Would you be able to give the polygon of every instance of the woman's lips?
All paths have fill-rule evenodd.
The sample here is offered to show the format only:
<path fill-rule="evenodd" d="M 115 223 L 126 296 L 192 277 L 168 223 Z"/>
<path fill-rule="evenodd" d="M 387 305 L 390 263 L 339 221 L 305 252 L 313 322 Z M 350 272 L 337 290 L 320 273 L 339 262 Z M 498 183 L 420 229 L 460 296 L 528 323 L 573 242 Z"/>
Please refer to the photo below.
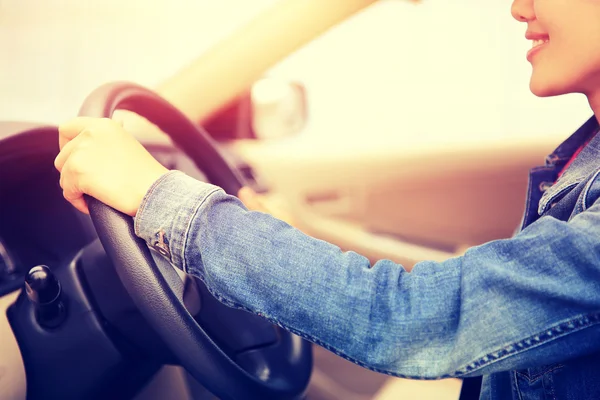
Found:
<path fill-rule="evenodd" d="M 537 40 L 533 40 L 532 48 L 528 51 L 527 56 L 526 55 L 528 61 L 531 62 L 534 55 L 538 53 L 541 49 L 547 45 L 549 41 L 548 39 L 535 39 Z"/>

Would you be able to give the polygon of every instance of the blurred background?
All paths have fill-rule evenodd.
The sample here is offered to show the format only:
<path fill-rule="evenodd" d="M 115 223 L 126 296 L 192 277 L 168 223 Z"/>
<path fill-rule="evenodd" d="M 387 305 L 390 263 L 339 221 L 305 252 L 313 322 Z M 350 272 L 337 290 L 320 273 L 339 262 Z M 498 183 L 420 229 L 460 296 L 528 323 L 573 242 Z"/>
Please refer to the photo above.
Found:
<path fill-rule="evenodd" d="M 433 140 L 485 139 L 494 136 L 515 140 L 525 135 L 568 134 L 591 113 L 582 96 L 572 96 L 539 100 L 528 91 L 530 67 L 524 56 L 531 44 L 524 39 L 525 28 L 511 18 L 509 0 L 453 0 L 427 0 L 417 5 L 401 0 L 387 0 L 378 2 L 332 29 L 274 66 L 267 74 L 298 80 L 306 86 L 310 120 L 303 134 L 307 139 L 321 141 L 343 137 L 346 144 L 360 142 L 362 133 L 368 131 L 373 141 L 403 145 L 414 136 L 427 137 Z M 45 122 L 58 122 L 75 115 L 82 100 L 96 85 L 113 80 L 131 80 L 153 88 L 176 73 L 210 47 L 278 0 L 222 0 L 218 2 L 191 0 L 88 0 L 75 2 L 67 0 L 0 0 L 0 119 Z"/>

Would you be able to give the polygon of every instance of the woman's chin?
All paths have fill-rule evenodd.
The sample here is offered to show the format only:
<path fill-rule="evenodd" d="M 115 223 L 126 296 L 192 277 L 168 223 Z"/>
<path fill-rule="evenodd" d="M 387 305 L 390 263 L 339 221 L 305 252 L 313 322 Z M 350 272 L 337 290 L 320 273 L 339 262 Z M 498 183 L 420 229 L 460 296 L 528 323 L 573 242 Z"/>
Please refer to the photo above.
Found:
<path fill-rule="evenodd" d="M 540 97 L 549 97 L 553 96 L 552 92 L 550 91 L 546 88 L 533 85 L 530 85 L 530 90 L 535 96 Z"/>
<path fill-rule="evenodd" d="M 557 82 L 553 82 L 549 79 L 544 79 L 534 74 L 530 81 L 530 90 L 535 96 L 540 97 L 549 97 L 563 95 L 571 92 L 566 85 L 562 85 Z"/>

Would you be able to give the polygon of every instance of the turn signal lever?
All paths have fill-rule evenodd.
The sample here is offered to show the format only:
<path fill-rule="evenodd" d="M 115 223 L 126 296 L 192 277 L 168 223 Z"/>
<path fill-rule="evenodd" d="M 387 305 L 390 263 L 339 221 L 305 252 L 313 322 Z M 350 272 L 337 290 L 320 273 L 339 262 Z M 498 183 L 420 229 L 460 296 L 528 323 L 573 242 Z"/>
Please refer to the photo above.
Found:
<path fill-rule="evenodd" d="M 30 269 L 25 279 L 25 287 L 27 296 L 34 306 L 36 318 L 39 324 L 46 328 L 56 328 L 63 322 L 66 316 L 66 308 L 61 297 L 62 293 L 60 283 L 50 269 L 44 265 L 40 265 Z"/>

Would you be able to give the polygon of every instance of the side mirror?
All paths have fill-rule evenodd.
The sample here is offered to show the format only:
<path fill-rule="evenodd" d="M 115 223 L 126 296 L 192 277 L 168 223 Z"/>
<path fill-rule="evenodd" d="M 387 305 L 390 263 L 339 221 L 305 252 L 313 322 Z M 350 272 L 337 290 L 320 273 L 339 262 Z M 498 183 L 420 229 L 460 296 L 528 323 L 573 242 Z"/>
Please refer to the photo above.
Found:
<path fill-rule="evenodd" d="M 302 84 L 274 78 L 263 78 L 252 85 L 250 89 L 238 97 L 227 106 L 201 123 L 212 137 L 219 141 L 235 139 L 256 139 L 265 140 L 292 136 L 300 132 L 307 123 L 307 112 L 306 91 Z"/>

